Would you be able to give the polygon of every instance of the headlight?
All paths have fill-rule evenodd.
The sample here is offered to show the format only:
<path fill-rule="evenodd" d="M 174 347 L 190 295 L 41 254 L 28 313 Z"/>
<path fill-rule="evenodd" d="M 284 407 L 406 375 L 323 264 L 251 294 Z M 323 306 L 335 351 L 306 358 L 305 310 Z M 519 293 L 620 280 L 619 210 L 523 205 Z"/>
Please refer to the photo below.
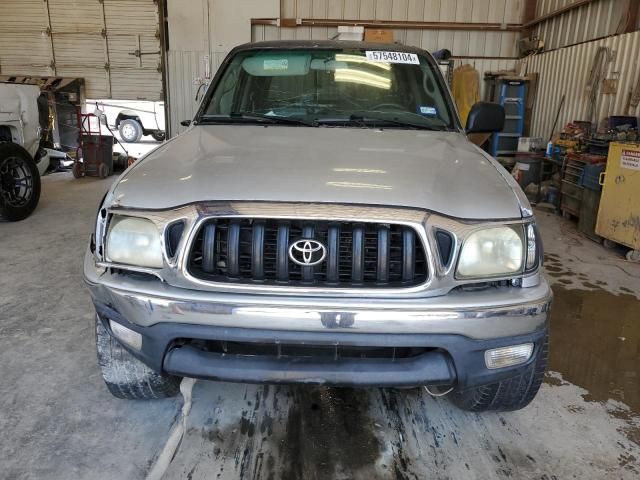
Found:
<path fill-rule="evenodd" d="M 518 225 L 513 227 L 509 226 L 487 228 L 472 233 L 464 240 L 457 268 L 457 276 L 467 278 L 477 278 L 515 274 L 522 272 L 524 257 L 523 232 L 522 226 Z"/>
<path fill-rule="evenodd" d="M 106 259 L 110 262 L 144 267 L 161 268 L 163 264 L 160 235 L 156 226 L 150 220 L 136 217 L 114 216 L 110 223 L 106 244 Z"/>

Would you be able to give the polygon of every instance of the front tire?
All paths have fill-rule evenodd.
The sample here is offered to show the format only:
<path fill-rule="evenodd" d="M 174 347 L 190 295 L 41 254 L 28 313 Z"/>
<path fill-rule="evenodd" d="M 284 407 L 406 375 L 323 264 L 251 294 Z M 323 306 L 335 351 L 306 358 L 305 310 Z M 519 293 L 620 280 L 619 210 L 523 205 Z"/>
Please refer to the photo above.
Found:
<path fill-rule="evenodd" d="M 128 143 L 134 143 L 138 142 L 141 138 L 143 134 L 143 129 L 141 125 L 136 120 L 130 119 L 125 119 L 120 122 L 119 127 L 119 132 L 122 140 Z"/>
<path fill-rule="evenodd" d="M 100 319 L 96 315 L 96 341 L 98 361 L 104 382 L 112 395 L 121 399 L 138 399 L 143 400 L 173 397 L 179 393 L 180 377 L 160 374 L 152 370 L 126 350 L 106 329 Z"/>
<path fill-rule="evenodd" d="M 79 179 L 83 177 L 84 175 L 84 171 L 83 166 L 81 163 L 77 162 L 72 166 L 72 171 L 74 178 Z"/>
<path fill-rule="evenodd" d="M 464 410 L 476 412 L 491 411 L 514 411 L 524 408 L 534 399 L 540 388 L 546 370 L 548 355 L 548 337 L 545 337 L 535 360 L 520 374 L 496 383 L 454 392 L 450 395 L 451 400 L 455 405 Z"/>
<path fill-rule="evenodd" d="M 40 175 L 36 163 L 26 150 L 17 144 L 3 141 L 0 145 L 0 217 L 10 221 L 17 221 L 25 219 L 34 211 L 39 201 L 41 188 Z"/>

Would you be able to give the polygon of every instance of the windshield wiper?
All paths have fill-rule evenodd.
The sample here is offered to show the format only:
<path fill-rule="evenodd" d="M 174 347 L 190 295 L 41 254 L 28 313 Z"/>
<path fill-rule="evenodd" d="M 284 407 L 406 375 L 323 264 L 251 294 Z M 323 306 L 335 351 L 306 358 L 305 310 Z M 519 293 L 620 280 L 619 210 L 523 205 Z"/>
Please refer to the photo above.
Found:
<path fill-rule="evenodd" d="M 325 118 L 317 119 L 317 124 L 356 124 L 366 126 L 378 127 L 391 125 L 414 129 L 420 129 L 436 131 L 444 131 L 449 129 L 444 127 L 409 121 L 402 120 L 369 114 L 370 113 L 354 113 L 346 118 Z"/>
<path fill-rule="evenodd" d="M 310 126 L 315 127 L 318 123 L 298 118 L 288 117 L 273 115 L 263 114 L 255 112 L 232 112 L 228 115 L 203 115 L 201 118 L 201 123 L 218 122 L 223 123 L 231 121 L 246 122 L 252 122 L 276 124 L 289 124 Z"/>
<path fill-rule="evenodd" d="M 377 125 L 386 123 L 387 124 L 402 126 L 416 129 L 420 129 L 438 131 L 443 131 L 447 128 L 440 126 L 427 124 L 419 122 L 400 120 L 396 118 L 390 118 L 386 116 L 373 115 L 369 112 L 365 112 L 361 113 L 354 113 L 349 116 L 349 121 L 356 122 L 360 122 L 364 124 L 368 124 Z"/>

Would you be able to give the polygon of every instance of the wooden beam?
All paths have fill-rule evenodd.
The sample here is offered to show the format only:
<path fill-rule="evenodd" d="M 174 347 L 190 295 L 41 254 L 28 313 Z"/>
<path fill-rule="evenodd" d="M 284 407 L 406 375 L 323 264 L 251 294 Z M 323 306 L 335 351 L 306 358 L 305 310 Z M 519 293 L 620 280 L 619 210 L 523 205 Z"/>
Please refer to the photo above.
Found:
<path fill-rule="evenodd" d="M 622 33 L 629 33 L 635 31 L 638 19 L 640 8 L 640 0 L 628 0 L 627 12 L 626 19 L 626 24 L 624 25 Z"/>
<path fill-rule="evenodd" d="M 387 28 L 412 29 L 449 30 L 468 30 L 491 31 L 520 31 L 523 25 L 519 24 L 483 23 L 461 22 L 434 22 L 412 21 L 372 20 L 319 19 L 262 18 L 253 18 L 250 25 L 261 25 L 307 27 L 313 26 L 320 27 L 357 26 L 361 26 L 368 28 L 382 29 Z"/>
<path fill-rule="evenodd" d="M 526 24 L 530 22 L 536 18 L 537 0 L 525 0 L 522 23 Z"/>
<path fill-rule="evenodd" d="M 454 59 L 467 59 L 490 60 L 518 60 L 522 57 L 510 56 L 470 56 L 468 55 L 464 56 L 459 56 L 453 55 L 449 58 Z"/>
<path fill-rule="evenodd" d="M 535 19 L 537 7 L 537 0 L 525 0 L 522 23 L 525 25 Z M 529 28 L 523 28 L 522 35 L 523 38 L 531 37 L 532 29 L 530 26 Z"/>
<path fill-rule="evenodd" d="M 530 21 L 525 23 L 522 27 L 526 29 L 536 25 L 542 22 L 558 16 L 573 10 L 589 4 L 595 1 L 601 1 L 599 0 L 580 0 L 573 3 L 567 5 L 558 9 L 536 18 Z"/>

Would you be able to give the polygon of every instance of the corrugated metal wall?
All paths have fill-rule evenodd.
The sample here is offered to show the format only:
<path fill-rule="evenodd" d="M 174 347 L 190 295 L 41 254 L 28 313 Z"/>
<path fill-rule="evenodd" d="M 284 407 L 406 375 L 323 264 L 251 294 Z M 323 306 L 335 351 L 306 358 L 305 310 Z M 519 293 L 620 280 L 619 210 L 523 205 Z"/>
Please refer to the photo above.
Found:
<path fill-rule="evenodd" d="M 170 100 L 169 121 L 172 137 L 187 128 L 180 125 L 180 121 L 193 118 L 196 109 L 199 103 L 196 99 L 196 95 L 201 84 L 199 80 L 204 78 L 208 52 L 200 50 L 194 51 L 182 51 L 170 50 L 167 54 L 166 68 L 169 73 L 169 80 L 167 84 L 168 96 Z M 210 59 L 211 71 L 215 72 L 224 59 L 228 52 L 224 51 L 212 51 Z"/>
<path fill-rule="evenodd" d="M 282 17 L 287 18 L 315 18 L 357 20 L 385 20 L 416 21 L 495 23 L 514 24 L 521 23 L 523 0 L 284 0 Z M 395 39 L 402 43 L 418 46 L 430 51 L 446 47 L 457 56 L 517 56 L 516 42 L 519 32 L 446 31 L 448 30 L 406 30 L 400 29 L 395 31 Z M 337 29 L 327 28 L 310 28 L 282 29 L 281 38 L 304 38 L 321 39 L 334 36 Z M 272 33 L 255 31 L 257 38 L 272 37 Z"/>
<path fill-rule="evenodd" d="M 328 39 L 337 34 L 337 29 L 322 27 L 288 28 L 280 28 L 272 26 L 255 25 L 253 29 L 252 41 L 287 39 Z M 437 33 L 454 33 L 458 34 L 462 32 L 453 32 L 418 30 L 405 30 L 395 29 L 394 34 L 395 38 L 403 44 L 417 46 L 428 51 L 433 51 L 443 48 L 451 49 L 449 43 L 441 37 L 437 37 Z M 484 95 L 484 83 L 482 79 L 485 71 L 509 70 L 515 67 L 517 60 L 513 59 L 499 59 L 465 58 L 463 59 L 454 59 L 455 67 L 465 64 L 471 64 L 479 71 L 481 80 L 481 95 Z M 515 56 L 515 51 L 510 50 L 516 48 L 514 39 L 513 42 L 498 42 L 496 46 L 499 51 L 504 45 L 504 51 L 509 50 L 509 56 Z M 479 32 L 464 32 L 463 34 L 476 36 Z M 481 32 L 482 35 L 490 35 L 490 33 Z"/>
<path fill-rule="evenodd" d="M 48 27 L 46 4 L 41 0 L 0 0 L 0 74 L 21 73 L 39 75 L 47 75 L 51 74 L 50 66 L 52 58 L 50 38 L 44 33 Z"/>
<path fill-rule="evenodd" d="M 0 73 L 7 75 L 54 76 L 85 79 L 85 94 L 90 98 L 106 98 L 163 100 L 157 4 L 152 0 L 0 0 Z M 143 55 L 135 56 L 136 51 L 140 51 Z"/>
<path fill-rule="evenodd" d="M 168 127 L 171 135 L 175 135 L 187 128 L 180 125 L 180 121 L 192 118 L 197 107 L 196 94 L 203 82 L 207 81 L 207 73 L 212 77 L 232 47 L 251 40 L 251 18 L 273 17 L 279 14 L 279 0 L 245 0 L 233 2 L 229 0 L 190 0 L 186 2 L 179 0 L 167 0 L 168 40 L 169 49 L 166 56 L 167 79 L 167 93 L 169 101 Z"/>
<path fill-rule="evenodd" d="M 588 103 L 585 87 L 596 51 L 601 46 L 606 46 L 615 52 L 615 59 L 609 64 L 607 78 L 619 78 L 617 94 L 599 94 L 596 109 L 598 120 L 613 115 L 627 115 L 626 108 L 629 94 L 640 80 L 640 31 L 571 46 L 524 59 L 528 72 L 538 72 L 539 80 L 532 125 L 532 136 L 541 136 L 548 139 L 563 94 L 567 96 L 560 115 L 557 129 L 574 120 L 588 120 Z M 636 109 L 631 115 L 640 115 L 640 109 Z"/>
<path fill-rule="evenodd" d="M 538 24 L 535 29 L 535 33 L 545 42 L 545 49 L 549 50 L 611 35 L 618 33 L 625 20 L 628 3 L 636 0 L 598 0 L 571 10 L 563 14 Z M 578 0 L 538 0 L 536 13 L 537 17 L 550 13 L 577 1 Z"/>
<path fill-rule="evenodd" d="M 393 20 L 521 24 L 524 0 L 283 0 L 281 13 L 279 0 L 246 0 L 232 4 L 220 3 L 220 0 L 192 0 L 187 4 L 169 0 L 169 51 L 167 55 L 168 91 L 170 102 L 170 125 L 172 136 L 185 129 L 178 124 L 182 120 L 191 118 L 196 108 L 195 95 L 198 88 L 198 79 L 203 77 L 208 54 L 212 75 L 233 45 L 215 22 L 225 17 L 225 28 L 250 29 L 250 39 L 254 41 L 277 39 L 325 39 L 333 37 L 337 32 L 337 28 L 317 27 L 283 28 L 267 25 L 250 26 L 249 18 L 287 18 L 365 20 Z M 477 57 L 517 57 L 517 39 L 520 33 L 511 31 L 497 32 L 395 29 L 394 34 L 397 41 L 431 51 L 448 47 L 456 56 L 472 57 L 456 60 L 456 66 L 465 63 L 471 64 L 482 73 L 489 70 L 501 70 L 513 68 L 515 59 L 482 59 Z M 202 39 L 209 37 L 210 55 L 205 41 L 190 48 L 172 46 L 174 17 L 198 10 L 198 19 L 178 19 L 183 23 L 191 23 L 204 22 Z M 236 9 L 247 11 L 246 19 L 230 18 Z M 210 32 L 206 32 L 208 15 Z"/>
<path fill-rule="evenodd" d="M 356 20 L 394 20 L 493 23 L 521 23 L 523 0 L 284 0 L 284 17 L 292 16 L 298 18 L 322 18 Z M 395 40 L 406 44 L 418 46 L 430 51 L 448 47 L 456 56 L 496 56 L 509 57 L 518 56 L 515 44 L 518 37 L 518 32 L 449 31 L 445 30 L 411 30 L 397 29 L 395 33 Z M 335 29 L 325 28 L 298 28 L 300 38 L 326 38 L 335 35 Z M 289 35 L 285 32 L 283 38 Z"/>
<path fill-rule="evenodd" d="M 284 0 L 283 5 L 283 17 L 288 18 L 363 20 L 385 20 L 416 21 L 495 23 L 521 23 L 523 0 Z M 417 46 L 428 51 L 433 51 L 444 48 L 451 50 L 454 56 L 472 57 L 454 60 L 457 67 L 465 62 L 472 65 L 480 72 L 481 78 L 485 71 L 512 69 L 516 60 L 508 59 L 485 59 L 477 57 L 518 57 L 517 42 L 520 33 L 507 31 L 499 32 L 401 29 L 394 29 L 394 40 L 404 44 Z M 338 29 L 329 27 L 311 27 L 283 28 L 267 25 L 254 25 L 252 33 L 252 40 L 300 39 L 326 39 L 334 37 Z M 485 82 L 481 82 L 482 93 Z"/>

